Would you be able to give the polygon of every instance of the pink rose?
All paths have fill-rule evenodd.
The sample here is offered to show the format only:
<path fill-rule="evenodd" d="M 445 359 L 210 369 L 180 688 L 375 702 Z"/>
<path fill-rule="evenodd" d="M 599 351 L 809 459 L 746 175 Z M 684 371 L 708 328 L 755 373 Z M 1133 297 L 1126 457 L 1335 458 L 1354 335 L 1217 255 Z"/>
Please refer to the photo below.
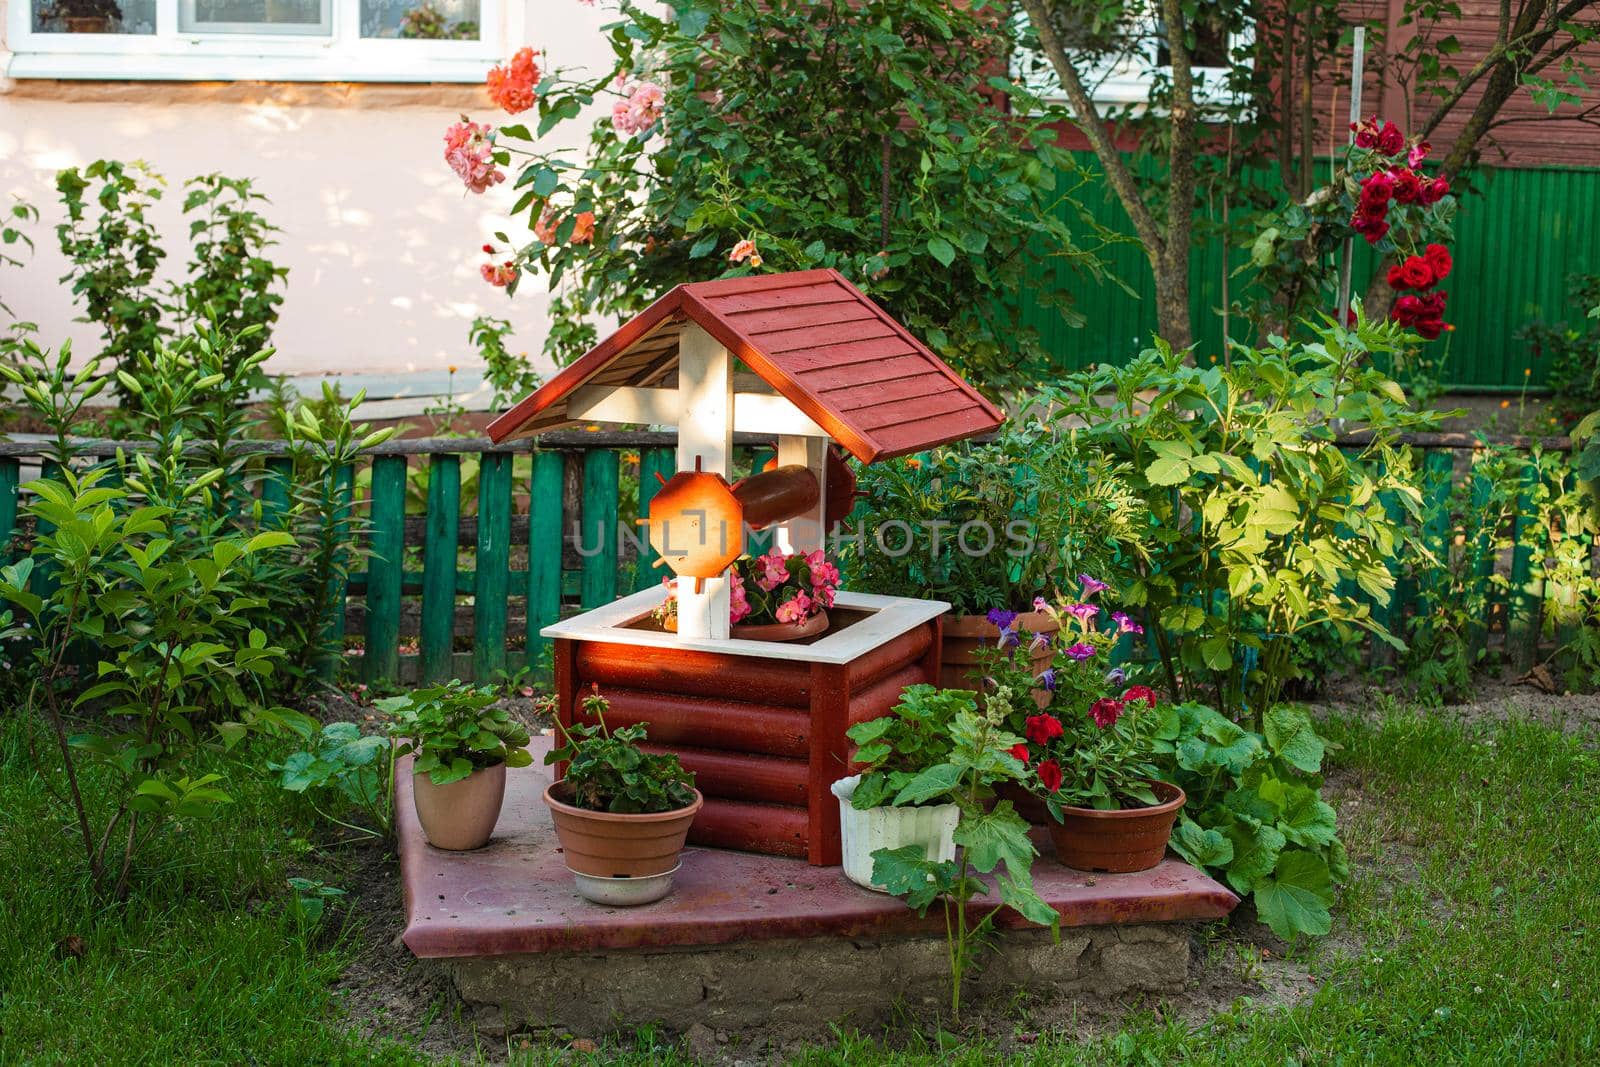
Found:
<path fill-rule="evenodd" d="M 444 159 L 471 192 L 480 193 L 505 180 L 505 175 L 496 166 L 493 159 L 493 128 L 464 120 L 449 127 L 444 135 L 445 147 Z"/>

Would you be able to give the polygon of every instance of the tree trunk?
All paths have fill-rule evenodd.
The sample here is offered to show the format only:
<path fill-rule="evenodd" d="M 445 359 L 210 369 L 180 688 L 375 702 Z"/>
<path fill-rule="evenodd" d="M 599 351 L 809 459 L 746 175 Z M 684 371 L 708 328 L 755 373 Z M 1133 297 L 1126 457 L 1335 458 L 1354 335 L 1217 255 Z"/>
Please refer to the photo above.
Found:
<path fill-rule="evenodd" d="M 1182 237 L 1175 233 L 1169 234 L 1168 250 L 1161 255 L 1151 255 L 1156 291 L 1157 328 L 1160 336 L 1170 343 L 1175 350 L 1189 347 L 1194 341 L 1190 318 L 1188 245 L 1188 227 L 1184 226 Z"/>

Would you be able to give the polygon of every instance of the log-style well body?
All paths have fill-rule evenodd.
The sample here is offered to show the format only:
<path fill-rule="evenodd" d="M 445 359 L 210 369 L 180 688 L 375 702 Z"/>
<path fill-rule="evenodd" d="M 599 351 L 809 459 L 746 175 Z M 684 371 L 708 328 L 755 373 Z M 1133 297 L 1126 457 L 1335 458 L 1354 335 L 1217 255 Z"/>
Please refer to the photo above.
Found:
<path fill-rule="evenodd" d="M 690 832 L 690 843 L 805 859 L 813 865 L 838 865 L 842 857 L 837 802 L 828 791 L 833 782 L 852 773 L 848 727 L 890 713 L 905 686 L 938 680 L 942 603 L 841 594 L 835 614 L 855 621 L 807 645 L 725 641 L 716 648 L 686 647 L 674 636 L 634 627 L 661 595 L 648 591 L 546 629 L 554 640 L 559 719 L 565 726 L 582 717 L 581 698 L 594 686 L 609 701 L 608 726 L 647 723 L 651 749 L 676 753 L 693 773 L 706 801 Z"/>

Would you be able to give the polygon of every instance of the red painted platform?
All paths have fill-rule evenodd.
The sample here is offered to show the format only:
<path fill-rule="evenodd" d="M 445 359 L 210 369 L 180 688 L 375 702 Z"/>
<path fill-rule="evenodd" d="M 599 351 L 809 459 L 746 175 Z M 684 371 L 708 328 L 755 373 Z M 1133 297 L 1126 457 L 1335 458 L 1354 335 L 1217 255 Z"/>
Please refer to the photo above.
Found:
<path fill-rule="evenodd" d="M 416 956 L 428 958 L 709 945 L 765 939 L 817 937 L 891 937 L 944 931 L 937 911 L 920 920 L 900 900 L 865 890 L 847 881 L 838 867 L 815 867 L 800 859 L 694 847 L 687 849 L 671 895 L 658 903 L 630 909 L 596 906 L 579 899 L 559 851 L 542 793 L 551 776 L 542 763 L 550 738 L 534 739 L 535 766 L 509 772 L 505 805 L 490 845 L 471 853 L 448 853 L 428 847 L 415 817 L 408 764 L 400 766 L 395 796 L 401 864 L 409 917 L 403 939 Z M 1171 856 L 1153 870 L 1130 875 L 1086 874 L 1055 863 L 1047 839 L 1041 835 L 1041 858 L 1034 868 L 1036 888 L 1061 914 L 1064 927 L 1215 919 L 1227 915 L 1239 901 L 1227 888 Z M 1009 910 L 1000 917 L 1001 924 L 1025 925 Z"/>

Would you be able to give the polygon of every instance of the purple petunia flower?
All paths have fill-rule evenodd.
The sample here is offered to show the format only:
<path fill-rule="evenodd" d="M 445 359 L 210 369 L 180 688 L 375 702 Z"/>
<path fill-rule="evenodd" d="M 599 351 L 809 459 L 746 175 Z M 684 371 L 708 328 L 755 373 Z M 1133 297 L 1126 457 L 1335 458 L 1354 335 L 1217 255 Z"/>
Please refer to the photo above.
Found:
<path fill-rule="evenodd" d="M 1003 627 L 1000 631 L 998 642 L 998 648 L 1003 649 L 1011 648 L 1020 644 L 1020 639 L 1016 629 L 1008 627 Z"/>
<path fill-rule="evenodd" d="M 1080 574 L 1078 578 L 1083 590 L 1083 596 L 1085 600 L 1090 599 L 1099 593 L 1109 590 L 1109 585 L 1087 574 Z"/>
<path fill-rule="evenodd" d="M 1043 632 L 1034 632 L 1030 645 L 1030 652 L 1038 651 L 1050 646 L 1052 641 L 1051 635 Z"/>
<path fill-rule="evenodd" d="M 1032 606 L 1035 611 L 1047 611 L 1050 605 L 1044 596 L 1038 596 L 1034 598 Z"/>
<path fill-rule="evenodd" d="M 1057 687 L 1057 680 L 1054 668 L 1047 668 L 1038 676 L 1038 680 L 1045 689 L 1051 692 L 1055 691 Z"/>
<path fill-rule="evenodd" d="M 1105 674 L 1105 684 L 1114 686 L 1121 685 L 1126 681 L 1126 673 L 1123 667 L 1114 667 Z"/>
<path fill-rule="evenodd" d="M 1095 648 L 1090 644 L 1079 642 L 1066 649 L 1066 655 L 1077 661 L 1084 661 L 1093 657 L 1096 653 Z"/>
<path fill-rule="evenodd" d="M 1125 612 L 1114 612 L 1111 617 L 1116 624 L 1120 633 L 1143 634 L 1145 629 L 1139 624 L 1133 621 Z"/>
<path fill-rule="evenodd" d="M 1097 619 L 1101 609 L 1098 605 L 1090 603 L 1078 603 L 1064 607 L 1064 613 L 1071 615 L 1086 624 L 1092 623 Z"/>
<path fill-rule="evenodd" d="M 1003 630 L 1012 626 L 1018 616 L 1018 612 L 998 608 L 987 611 L 987 621 Z"/>

